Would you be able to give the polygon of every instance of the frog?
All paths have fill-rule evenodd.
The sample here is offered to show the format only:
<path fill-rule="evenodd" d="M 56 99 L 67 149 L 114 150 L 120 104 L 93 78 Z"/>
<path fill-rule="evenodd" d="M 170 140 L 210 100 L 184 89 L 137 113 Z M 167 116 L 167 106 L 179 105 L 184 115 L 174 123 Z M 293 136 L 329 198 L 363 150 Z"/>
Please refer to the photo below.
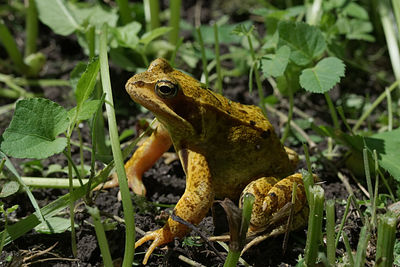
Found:
<path fill-rule="evenodd" d="M 146 195 L 146 189 L 142 180 L 143 173 L 152 167 L 161 156 L 173 146 L 179 158 L 186 176 L 186 186 L 183 194 L 175 206 L 173 213 L 190 224 L 197 225 L 206 216 L 215 200 L 226 198 L 239 201 L 246 192 L 252 193 L 255 197 L 249 230 L 254 232 L 268 224 L 272 215 L 291 201 L 293 183 L 297 186 L 296 204 L 295 211 L 299 212 L 306 203 L 302 175 L 295 172 L 298 161 L 298 154 L 282 144 L 271 123 L 259 107 L 252 105 L 247 105 L 232 101 L 213 91 L 191 76 L 174 68 L 162 57 L 151 62 L 147 70 L 132 77 L 126 82 L 126 90 L 132 100 L 141 105 L 153 113 L 159 123 L 151 135 L 134 153 L 125 165 L 129 187 L 137 194 Z M 169 217 L 162 228 L 149 232 L 135 243 L 135 249 L 148 241 L 152 241 L 143 259 L 145 265 L 155 249 L 170 242 L 175 238 L 182 238 L 190 232 L 189 227 Z M 114 180 L 107 183 L 106 187 L 114 186 L 118 183 Z"/>

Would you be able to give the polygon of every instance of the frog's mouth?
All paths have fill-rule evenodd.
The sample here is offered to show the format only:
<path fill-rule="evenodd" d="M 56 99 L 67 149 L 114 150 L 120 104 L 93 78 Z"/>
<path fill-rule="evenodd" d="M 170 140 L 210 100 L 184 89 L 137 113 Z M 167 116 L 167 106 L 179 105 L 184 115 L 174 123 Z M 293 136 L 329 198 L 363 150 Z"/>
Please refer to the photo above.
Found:
<path fill-rule="evenodd" d="M 194 134 L 195 132 L 194 128 L 191 123 L 177 113 L 174 109 L 179 106 L 186 105 L 185 103 L 179 103 L 179 99 L 164 99 L 158 96 L 154 91 L 155 83 L 146 83 L 142 81 L 132 80 L 132 77 L 126 84 L 126 89 L 132 100 L 141 105 L 153 113 L 162 124 L 170 131 L 181 133 L 178 135 L 189 134 Z"/>

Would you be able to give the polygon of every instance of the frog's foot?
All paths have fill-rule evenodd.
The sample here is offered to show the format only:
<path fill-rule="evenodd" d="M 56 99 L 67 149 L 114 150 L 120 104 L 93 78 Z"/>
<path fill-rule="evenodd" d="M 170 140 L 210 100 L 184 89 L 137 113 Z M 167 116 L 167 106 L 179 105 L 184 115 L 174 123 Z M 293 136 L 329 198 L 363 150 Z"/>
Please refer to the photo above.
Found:
<path fill-rule="evenodd" d="M 140 179 L 135 176 L 132 176 L 134 177 L 128 175 L 128 185 L 135 194 L 145 196 L 146 194 L 146 189 L 142 181 L 142 179 Z M 118 177 L 116 173 L 111 174 L 111 179 L 106 182 L 95 187 L 94 190 L 97 190 L 111 188 L 119 186 L 119 184 Z"/>
<path fill-rule="evenodd" d="M 165 227 L 160 229 L 159 229 L 152 232 L 148 233 L 143 237 L 135 243 L 135 249 L 140 246 L 144 243 L 148 241 L 153 241 L 149 248 L 147 250 L 145 256 L 143 260 L 143 265 L 147 264 L 147 262 L 154 249 L 160 246 L 170 242 L 173 240 L 173 236 L 171 232 L 167 229 Z"/>

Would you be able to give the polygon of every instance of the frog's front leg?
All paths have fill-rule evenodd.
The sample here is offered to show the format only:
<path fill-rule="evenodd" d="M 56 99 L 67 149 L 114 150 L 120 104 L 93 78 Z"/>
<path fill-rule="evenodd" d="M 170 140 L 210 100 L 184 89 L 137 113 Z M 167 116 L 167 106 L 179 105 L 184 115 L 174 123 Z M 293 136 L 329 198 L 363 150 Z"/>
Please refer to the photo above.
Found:
<path fill-rule="evenodd" d="M 196 152 L 185 150 L 185 152 L 180 154 L 181 160 L 184 165 L 184 169 L 187 175 L 186 188 L 184 193 L 178 202 L 174 210 L 175 214 L 186 221 L 192 224 L 198 224 L 205 216 L 213 203 L 214 195 L 210 170 L 206 160 L 204 156 Z M 147 263 L 149 257 L 155 248 L 170 242 L 176 237 L 181 238 L 185 236 L 190 230 L 188 227 L 169 218 L 163 228 L 154 231 L 147 234 L 135 243 L 135 248 L 147 241 L 153 240 L 144 257 L 143 264 Z"/>
<path fill-rule="evenodd" d="M 146 190 L 144 184 L 143 186 L 142 177 L 143 173 L 152 167 L 157 160 L 171 147 L 172 143 L 170 136 L 168 132 L 162 124 L 158 124 L 156 128 L 153 132 L 150 137 L 146 139 L 144 143 L 138 147 L 131 158 L 127 161 L 125 165 L 125 169 L 129 186 L 136 194 L 141 195 L 146 195 Z M 108 188 L 118 186 L 118 178 L 115 173 L 112 180 L 108 181 L 104 184 L 104 188 Z"/>

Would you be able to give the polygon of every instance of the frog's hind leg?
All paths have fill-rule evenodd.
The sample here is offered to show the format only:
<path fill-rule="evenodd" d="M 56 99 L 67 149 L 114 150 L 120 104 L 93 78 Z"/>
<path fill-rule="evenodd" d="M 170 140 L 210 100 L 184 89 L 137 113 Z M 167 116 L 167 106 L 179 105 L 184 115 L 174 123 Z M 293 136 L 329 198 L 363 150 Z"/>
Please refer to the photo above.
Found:
<path fill-rule="evenodd" d="M 302 210 L 306 203 L 306 197 L 301 174 L 297 173 L 280 180 L 274 177 L 262 177 L 250 183 L 242 192 L 242 196 L 246 193 L 251 193 L 255 196 L 255 200 L 251 217 L 249 232 L 260 232 L 280 222 L 288 217 L 290 209 L 289 209 L 292 197 L 293 186 L 295 182 L 297 186 L 296 195 L 296 201 L 293 208 L 295 214 Z M 241 206 L 241 200 L 239 204 Z"/>

